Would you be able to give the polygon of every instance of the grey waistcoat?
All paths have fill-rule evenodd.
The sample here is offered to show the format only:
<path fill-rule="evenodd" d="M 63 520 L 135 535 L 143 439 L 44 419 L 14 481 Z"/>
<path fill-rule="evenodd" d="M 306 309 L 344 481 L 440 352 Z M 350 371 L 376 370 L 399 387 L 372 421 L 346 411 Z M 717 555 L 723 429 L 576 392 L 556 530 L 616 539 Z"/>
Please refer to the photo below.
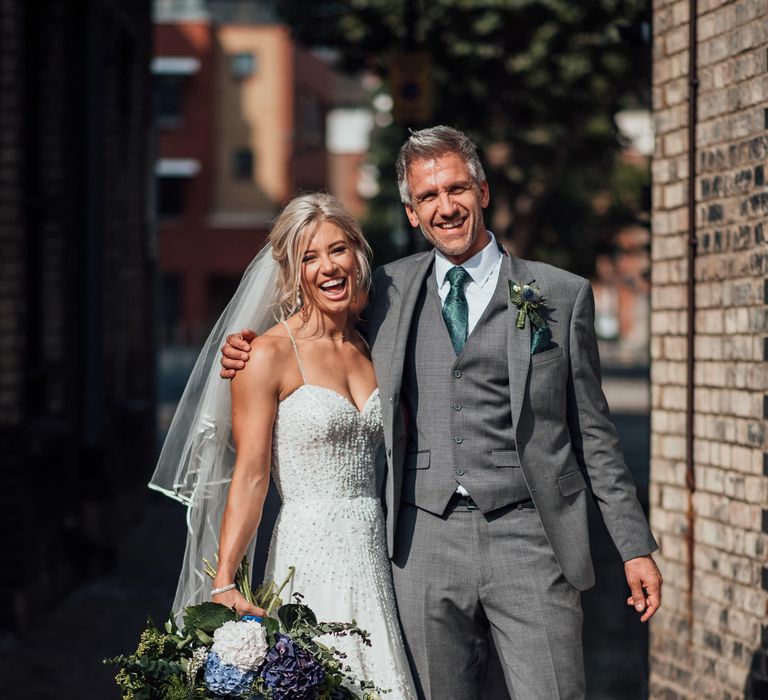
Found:
<path fill-rule="evenodd" d="M 402 500 L 439 515 L 444 512 L 458 484 L 463 485 L 484 512 L 530 498 L 515 447 L 511 413 L 507 346 L 511 323 L 506 301 L 504 276 L 500 274 L 495 293 L 457 359 L 446 328 L 433 272 L 429 272 L 416 305 L 407 346 L 402 394 L 405 404 L 408 436 L 403 476 Z"/>

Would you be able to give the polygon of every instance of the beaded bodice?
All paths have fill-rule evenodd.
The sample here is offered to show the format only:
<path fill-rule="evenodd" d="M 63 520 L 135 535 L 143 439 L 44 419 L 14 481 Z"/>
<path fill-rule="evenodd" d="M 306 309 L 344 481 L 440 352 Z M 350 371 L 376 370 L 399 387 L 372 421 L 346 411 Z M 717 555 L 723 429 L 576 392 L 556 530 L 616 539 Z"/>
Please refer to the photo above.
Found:
<path fill-rule="evenodd" d="M 331 389 L 311 384 L 304 384 L 282 401 L 278 407 L 273 437 L 272 475 L 284 504 L 296 499 L 301 501 L 331 498 L 375 497 L 375 457 L 383 438 L 381 412 L 377 388 L 372 393 L 362 410 L 358 410 L 349 400 Z"/>
<path fill-rule="evenodd" d="M 304 366 L 293 334 L 288 324 L 283 322 L 291 342 L 298 366 L 304 383 L 279 404 L 273 431 L 272 464 L 272 476 L 284 506 L 292 501 L 294 505 L 316 500 L 363 497 L 376 497 L 375 476 L 375 460 L 377 451 L 383 441 L 382 420 L 378 388 L 374 389 L 363 407 L 359 409 L 348 399 L 332 389 L 307 382 Z"/>

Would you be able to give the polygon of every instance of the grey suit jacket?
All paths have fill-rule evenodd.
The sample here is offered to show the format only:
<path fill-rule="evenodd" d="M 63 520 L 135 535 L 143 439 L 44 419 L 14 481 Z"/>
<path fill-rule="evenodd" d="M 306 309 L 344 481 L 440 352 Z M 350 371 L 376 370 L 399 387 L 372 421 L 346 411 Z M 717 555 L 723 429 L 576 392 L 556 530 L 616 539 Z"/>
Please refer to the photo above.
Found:
<path fill-rule="evenodd" d="M 523 474 L 555 554 L 567 580 L 582 591 L 595 583 L 588 537 L 586 502 L 588 486 L 594 495 L 612 539 L 624 561 L 658 549 L 636 495 L 633 479 L 626 465 L 601 386 L 599 360 L 594 327 L 594 300 L 589 281 L 551 266 L 517 258 L 505 253 L 500 274 L 513 282 L 536 283 L 545 298 L 553 338 L 548 350 L 530 356 L 530 323 L 513 331 L 524 335 L 524 342 L 509 342 L 508 349 L 511 412 L 516 443 Z M 369 341 L 380 392 L 388 470 L 384 489 L 389 553 L 394 551 L 406 441 L 400 395 L 407 342 L 415 305 L 435 255 L 433 251 L 404 258 L 378 269 L 374 275 L 371 302 L 367 311 Z M 508 298 L 509 323 L 515 325 L 518 309 Z"/>

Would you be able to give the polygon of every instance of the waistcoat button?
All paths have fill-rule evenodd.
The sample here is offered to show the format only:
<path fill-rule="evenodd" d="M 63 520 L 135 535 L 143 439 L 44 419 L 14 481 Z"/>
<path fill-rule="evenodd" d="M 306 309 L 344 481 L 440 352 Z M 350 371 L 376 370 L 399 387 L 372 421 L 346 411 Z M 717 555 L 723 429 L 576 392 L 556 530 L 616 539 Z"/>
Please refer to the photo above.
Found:
<path fill-rule="evenodd" d="M 454 439 L 457 444 L 461 444 L 463 442 L 463 438 L 462 437 L 456 436 Z"/>
<path fill-rule="evenodd" d="M 463 407 L 459 404 L 454 404 L 453 407 L 455 411 L 460 411 L 462 408 Z"/>
<path fill-rule="evenodd" d="M 456 369 L 454 370 L 453 371 L 453 375 L 455 378 L 459 378 L 463 375 L 462 374 L 461 370 L 457 369 Z"/>
<path fill-rule="evenodd" d="M 456 474 L 459 475 L 464 475 L 465 472 L 464 471 L 462 468 L 457 468 L 456 470 Z"/>

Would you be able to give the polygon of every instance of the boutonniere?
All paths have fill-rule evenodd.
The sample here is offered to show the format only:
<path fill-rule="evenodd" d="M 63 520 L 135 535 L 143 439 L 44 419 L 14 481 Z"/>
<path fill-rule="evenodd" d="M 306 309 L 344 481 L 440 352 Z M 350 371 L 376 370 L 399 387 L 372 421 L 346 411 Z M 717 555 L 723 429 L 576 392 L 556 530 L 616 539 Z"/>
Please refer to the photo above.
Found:
<path fill-rule="evenodd" d="M 538 309 L 545 307 L 545 300 L 540 289 L 538 287 L 509 280 L 509 288 L 510 300 L 519 309 L 517 317 L 517 327 L 521 329 L 525 328 L 525 320 L 527 316 L 530 319 L 532 326 L 537 329 L 546 325 L 545 321 Z"/>
<path fill-rule="evenodd" d="M 516 326 L 520 329 L 524 329 L 526 317 L 530 320 L 531 326 L 536 331 L 532 334 L 531 343 L 531 355 L 541 351 L 548 345 L 551 339 L 551 331 L 542 314 L 546 309 L 545 299 L 540 289 L 532 284 L 524 284 L 510 280 L 508 282 L 510 300 L 518 309 Z"/>

